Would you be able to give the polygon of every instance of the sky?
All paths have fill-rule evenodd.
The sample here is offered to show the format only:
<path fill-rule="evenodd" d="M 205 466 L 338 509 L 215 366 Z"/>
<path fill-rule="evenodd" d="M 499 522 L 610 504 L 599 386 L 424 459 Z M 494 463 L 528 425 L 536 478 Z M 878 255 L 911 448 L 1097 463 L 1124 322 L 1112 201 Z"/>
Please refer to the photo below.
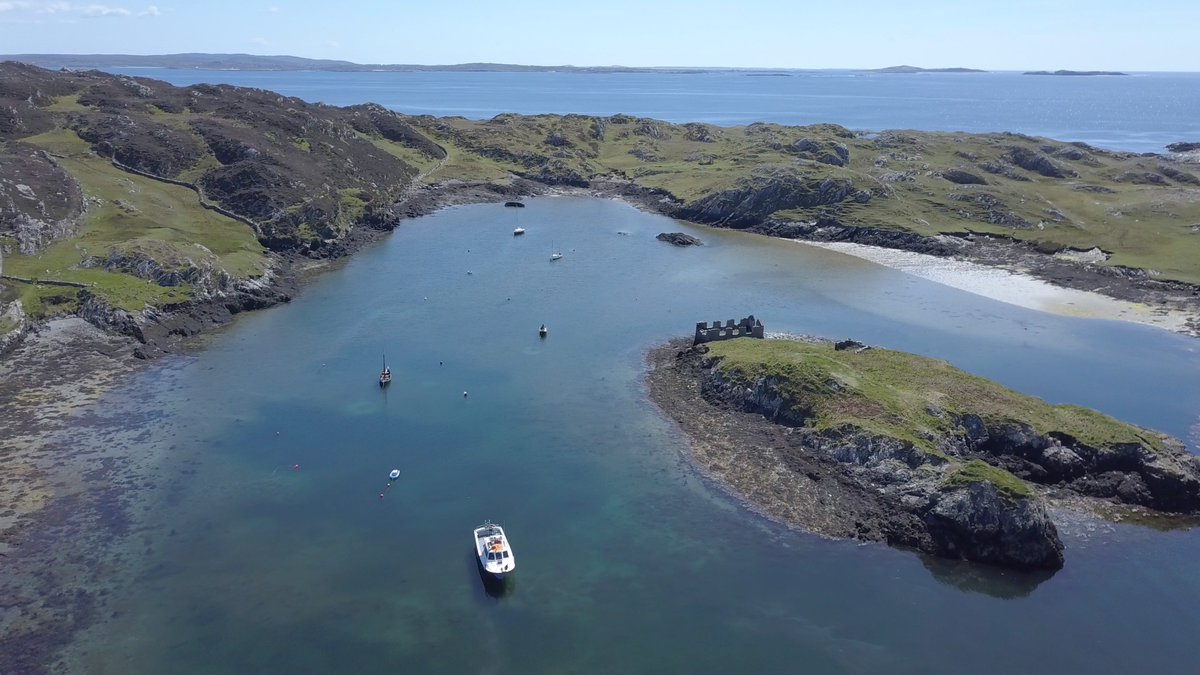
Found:
<path fill-rule="evenodd" d="M 818 68 L 874 68 L 903 64 L 927 67 L 970 67 L 991 70 L 1051 69 L 1200 72 L 1196 33 L 1200 25 L 1200 3 L 1195 0 L 1010 0 L 1006 1 L 952 0 L 858 0 L 854 2 L 745 0 L 455 1 L 390 2 L 246 0 L 134 0 L 66 1 L 0 0 L 0 53 L 96 53 L 155 54 L 189 52 L 279 54 L 367 63 L 447 64 L 473 62 L 591 66 L 605 65 L 652 66 Z"/>

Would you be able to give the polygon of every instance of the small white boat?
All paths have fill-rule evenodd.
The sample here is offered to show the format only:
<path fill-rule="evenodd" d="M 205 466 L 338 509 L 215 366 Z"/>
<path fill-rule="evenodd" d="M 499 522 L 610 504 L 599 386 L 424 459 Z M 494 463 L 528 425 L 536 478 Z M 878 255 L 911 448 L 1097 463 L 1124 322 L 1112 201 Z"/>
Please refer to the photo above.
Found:
<path fill-rule="evenodd" d="M 393 469 L 389 474 L 389 479 L 394 480 L 398 479 L 400 475 L 400 469 Z"/>
<path fill-rule="evenodd" d="M 555 252 L 551 254 L 550 259 L 551 261 L 555 261 L 560 259 L 563 257 L 561 253 Z"/>
<path fill-rule="evenodd" d="M 518 227 L 514 229 L 513 234 L 515 236 L 519 236 L 525 234 L 526 230 L 522 227 Z"/>
<path fill-rule="evenodd" d="M 548 333 L 548 330 L 544 323 L 539 328 L 538 334 L 539 332 L 539 337 L 546 337 Z"/>
<path fill-rule="evenodd" d="M 500 526 L 488 521 L 474 530 L 474 540 L 479 562 L 483 570 L 497 580 L 501 580 L 515 569 L 515 557 L 504 532 Z"/>

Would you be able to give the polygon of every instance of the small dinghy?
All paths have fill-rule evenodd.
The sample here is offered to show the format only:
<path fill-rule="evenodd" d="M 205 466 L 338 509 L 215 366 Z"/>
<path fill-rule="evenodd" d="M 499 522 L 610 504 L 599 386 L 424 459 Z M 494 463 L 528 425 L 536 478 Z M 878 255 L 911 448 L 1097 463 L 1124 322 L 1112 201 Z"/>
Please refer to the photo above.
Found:
<path fill-rule="evenodd" d="M 539 337 L 545 338 L 548 334 L 548 330 L 544 323 L 542 324 L 538 331 Z"/>
<path fill-rule="evenodd" d="M 478 558 L 481 568 L 492 577 L 497 580 L 502 580 L 515 569 L 515 557 L 504 532 L 500 526 L 488 521 L 474 530 L 474 540 Z"/>
<path fill-rule="evenodd" d="M 400 474 L 400 469 L 393 469 L 389 474 L 389 480 L 395 480 L 399 478 Z"/>
<path fill-rule="evenodd" d="M 515 236 L 519 236 L 525 234 L 526 230 L 522 227 L 518 227 L 514 229 L 513 234 Z"/>

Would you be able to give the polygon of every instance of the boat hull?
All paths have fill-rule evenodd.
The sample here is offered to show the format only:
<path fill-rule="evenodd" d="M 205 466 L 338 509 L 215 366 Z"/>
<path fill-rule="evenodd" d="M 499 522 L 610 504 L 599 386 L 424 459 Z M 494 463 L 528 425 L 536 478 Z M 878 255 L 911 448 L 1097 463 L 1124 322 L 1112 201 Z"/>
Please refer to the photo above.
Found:
<path fill-rule="evenodd" d="M 515 556 L 502 528 L 497 525 L 488 523 L 474 531 L 474 546 L 477 560 L 481 570 L 484 575 L 496 581 L 502 581 L 515 570 Z"/>

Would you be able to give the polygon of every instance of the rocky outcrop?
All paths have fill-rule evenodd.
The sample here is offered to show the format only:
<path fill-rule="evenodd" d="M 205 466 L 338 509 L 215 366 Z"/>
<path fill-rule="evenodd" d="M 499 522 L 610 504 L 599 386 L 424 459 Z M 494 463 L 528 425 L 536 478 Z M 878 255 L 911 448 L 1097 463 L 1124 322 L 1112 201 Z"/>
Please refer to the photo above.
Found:
<path fill-rule="evenodd" d="M 1004 157 L 1017 166 L 1046 177 L 1057 178 L 1073 177 L 1077 175 L 1074 171 L 1055 162 L 1045 155 L 1021 146 L 1010 146 Z"/>
<path fill-rule="evenodd" d="M 850 155 L 848 147 L 840 142 L 832 142 L 806 137 L 797 140 L 788 145 L 780 148 L 784 151 L 814 161 L 835 166 L 845 166 L 849 163 Z"/>
<path fill-rule="evenodd" d="M 1062 543 L 1043 503 L 1031 494 L 1013 494 L 986 480 L 955 482 L 949 479 L 961 462 L 914 447 L 912 443 L 854 428 L 818 430 L 806 426 L 813 411 L 795 407 L 781 392 L 782 380 L 768 377 L 749 383 L 734 382 L 722 376 L 703 345 L 679 352 L 678 358 L 700 378 L 700 394 L 711 403 L 757 413 L 776 423 L 790 427 L 798 445 L 836 465 L 861 488 L 879 494 L 892 511 L 905 515 L 897 521 L 897 531 L 889 535 L 889 542 L 915 547 L 936 555 L 1023 569 L 1057 569 L 1063 566 Z M 914 522 L 922 531 L 913 533 Z"/>
<path fill-rule="evenodd" d="M 684 233 L 677 233 L 661 233 L 656 236 L 657 240 L 669 243 L 673 245 L 682 247 L 698 245 L 704 244 L 700 239 Z"/>
<path fill-rule="evenodd" d="M 1165 512 L 1200 512 L 1200 458 L 1190 454 L 1177 440 L 1160 438 L 1161 448 L 1131 442 L 1108 447 L 1096 447 L 1061 434 L 1041 435 L 1026 425 L 1013 421 L 987 424 L 974 415 L 956 421 L 962 430 L 961 455 L 981 457 L 1021 478 L 1035 483 L 1062 488 L 1091 497 L 1097 497 Z"/>
<path fill-rule="evenodd" d="M 37 254 L 55 241 L 70 236 L 76 232 L 78 220 L 85 210 L 84 197 L 78 183 L 46 153 L 24 144 L 14 143 L 5 151 L 0 151 L 0 163 L 5 168 L 0 178 L 0 234 L 11 234 L 17 241 L 17 252 L 26 255 Z"/>
<path fill-rule="evenodd" d="M 812 241 L 848 242 L 917 252 L 940 256 L 949 256 L 960 252 L 967 242 L 953 237 L 931 237 L 908 231 L 847 225 L 828 218 L 822 218 L 811 222 L 802 222 L 787 220 L 771 220 L 749 229 L 762 234 L 790 239 L 800 239 Z"/>
<path fill-rule="evenodd" d="M 1158 170 L 1159 172 L 1177 182 L 1195 186 L 1200 186 L 1200 179 L 1195 175 L 1189 172 L 1178 169 L 1168 164 L 1159 164 Z"/>
<path fill-rule="evenodd" d="M 759 172 L 752 177 L 739 180 L 736 188 L 716 192 L 684 205 L 675 211 L 675 216 L 696 222 L 733 228 L 745 228 L 762 223 L 774 212 L 781 210 L 837 204 L 848 199 L 859 202 L 869 201 L 870 193 L 858 190 L 849 179 L 829 177 L 811 177 L 782 170 Z"/>
<path fill-rule="evenodd" d="M 977 175 L 961 169 L 950 169 L 942 172 L 942 177 L 951 182 L 958 184 L 971 185 L 975 184 L 982 185 L 986 185 L 988 181 Z"/>
<path fill-rule="evenodd" d="M 964 559 L 1023 569 L 1057 569 L 1063 566 L 1063 546 L 1042 502 L 1031 498 L 1012 499 L 1003 495 L 997 487 L 987 482 L 975 482 L 933 494 L 920 509 L 920 519 L 927 527 L 935 549 L 931 552 L 943 557 Z"/>

